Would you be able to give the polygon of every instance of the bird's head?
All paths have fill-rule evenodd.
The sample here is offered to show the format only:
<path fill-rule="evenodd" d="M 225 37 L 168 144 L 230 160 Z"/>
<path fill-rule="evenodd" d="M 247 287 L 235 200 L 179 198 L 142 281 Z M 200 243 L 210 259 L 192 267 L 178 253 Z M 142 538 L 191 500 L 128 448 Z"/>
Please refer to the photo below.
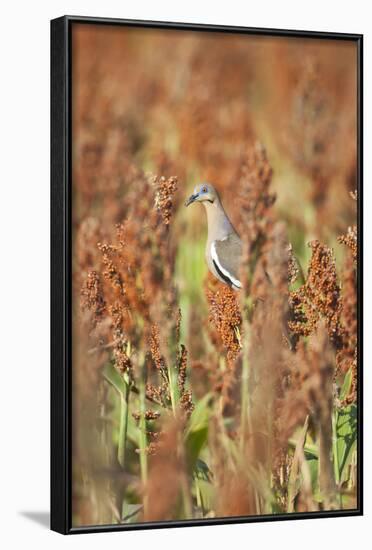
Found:
<path fill-rule="evenodd" d="M 185 206 L 189 206 L 191 204 L 195 202 L 205 202 L 214 203 L 218 198 L 218 194 L 213 185 L 207 183 L 203 183 L 197 185 L 194 189 L 193 194 L 189 197 L 185 203 Z"/>

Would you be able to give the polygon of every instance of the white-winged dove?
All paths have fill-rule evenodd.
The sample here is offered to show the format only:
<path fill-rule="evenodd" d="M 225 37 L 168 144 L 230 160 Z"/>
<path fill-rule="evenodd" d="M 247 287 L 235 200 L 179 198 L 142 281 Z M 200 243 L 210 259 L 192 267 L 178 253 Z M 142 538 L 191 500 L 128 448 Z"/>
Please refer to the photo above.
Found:
<path fill-rule="evenodd" d="M 211 184 L 204 183 L 196 186 L 193 193 L 185 203 L 185 207 L 195 202 L 200 202 L 204 205 L 207 215 L 208 231 L 208 235 L 206 247 L 206 259 L 209 269 L 214 276 L 222 282 L 237 290 L 243 288 L 239 279 L 239 272 L 242 250 L 242 242 L 227 215 L 223 207 L 217 192 Z"/>

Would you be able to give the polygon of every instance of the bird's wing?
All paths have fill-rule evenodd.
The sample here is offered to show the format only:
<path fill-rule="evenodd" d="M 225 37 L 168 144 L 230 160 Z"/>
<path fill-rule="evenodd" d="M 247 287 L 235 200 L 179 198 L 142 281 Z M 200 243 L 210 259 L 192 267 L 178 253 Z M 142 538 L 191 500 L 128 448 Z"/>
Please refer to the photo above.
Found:
<path fill-rule="evenodd" d="M 242 249 L 242 244 L 240 239 L 236 234 L 232 233 L 222 240 L 214 240 L 211 244 L 211 256 L 215 269 L 223 280 L 232 287 L 237 288 L 243 288 L 239 280 L 239 272 Z"/>

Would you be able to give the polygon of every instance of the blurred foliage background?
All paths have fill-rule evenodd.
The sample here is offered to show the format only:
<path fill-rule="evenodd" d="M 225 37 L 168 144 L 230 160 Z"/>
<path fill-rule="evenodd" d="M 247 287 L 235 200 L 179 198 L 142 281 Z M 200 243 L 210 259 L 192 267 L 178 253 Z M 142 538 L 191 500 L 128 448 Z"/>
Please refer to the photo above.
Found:
<path fill-rule="evenodd" d="M 255 462 L 246 461 L 248 435 L 241 429 L 243 396 L 233 396 L 239 410 L 232 412 L 221 403 L 223 371 L 229 368 L 229 357 L 215 334 L 211 334 L 211 292 L 218 298 L 223 291 L 208 284 L 205 260 L 206 220 L 200 204 L 187 209 L 182 204 L 197 182 L 208 181 L 215 185 L 234 224 L 244 232 L 240 199 L 245 178 L 264 195 L 262 172 L 271 166 L 267 183 L 276 201 L 262 216 L 282 222 L 301 276 L 288 289 L 293 293 L 303 285 L 314 249 L 307 244 L 316 239 L 333 252 L 322 269 L 334 263 L 337 293 L 344 289 L 348 247 L 338 238 L 356 224 L 356 205 L 349 195 L 357 188 L 357 53 L 355 43 L 339 40 L 286 38 L 207 32 L 73 24 L 73 153 L 74 417 L 73 520 L 75 525 L 299 511 L 356 507 L 355 394 L 339 408 L 338 404 L 355 390 L 355 365 L 344 363 L 330 390 L 333 406 L 328 419 L 339 449 L 331 446 L 332 483 L 323 485 L 319 471 L 321 433 L 315 428 L 325 420 L 304 397 L 304 385 L 298 390 L 305 413 L 292 423 L 292 432 L 281 445 L 280 465 L 275 451 L 265 451 L 255 442 Z M 162 332 L 171 310 L 161 311 L 162 302 L 173 308 L 175 335 L 172 346 Z M 156 376 L 163 377 L 163 395 L 158 394 L 149 414 L 145 403 Z M 233 327 L 234 335 L 240 329 L 243 349 L 254 322 L 244 315 Z M 354 343 L 352 358 L 356 347 L 356 297 L 354 278 L 349 289 Z M 170 202 L 171 223 L 155 208 L 159 198 Z M 241 382 L 245 359 L 235 358 L 234 377 Z M 168 364 L 177 364 L 177 392 L 172 392 L 172 373 Z M 256 176 L 252 179 L 251 152 L 263 149 L 253 160 Z M 325 339 L 319 324 L 310 338 Z M 238 479 L 242 469 L 246 472 L 248 489 Z M 340 353 L 330 334 L 331 343 L 324 342 L 323 353 L 330 346 Z M 305 351 L 309 335 L 301 331 Z M 223 472 L 232 479 L 230 488 L 223 479 Z M 129 266 L 140 275 L 129 276 Z M 169 344 L 167 350 L 162 349 L 161 339 Z M 275 429 L 267 438 L 276 441 Z M 249 306 L 249 295 L 240 310 Z"/>

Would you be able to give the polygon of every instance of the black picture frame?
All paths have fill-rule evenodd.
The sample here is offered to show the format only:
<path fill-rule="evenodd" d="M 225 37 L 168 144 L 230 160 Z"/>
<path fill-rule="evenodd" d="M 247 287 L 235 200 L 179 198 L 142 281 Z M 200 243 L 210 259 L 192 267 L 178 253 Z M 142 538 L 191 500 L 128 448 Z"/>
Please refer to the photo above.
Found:
<path fill-rule="evenodd" d="M 64 16 L 51 21 L 51 529 L 63 534 L 84 533 L 223 524 L 339 517 L 363 515 L 363 311 L 363 119 L 363 35 L 340 33 L 236 27 L 227 26 L 100 18 L 92 17 Z M 234 517 L 138 523 L 125 525 L 103 525 L 84 527 L 71 527 L 71 484 L 72 480 L 71 461 L 71 376 L 72 360 L 71 337 L 71 313 L 72 305 L 71 282 L 71 188 L 72 184 L 71 161 L 72 126 L 71 121 L 71 62 L 72 58 L 71 31 L 73 23 L 107 25 L 162 29 L 204 31 L 281 37 L 326 39 L 354 41 L 357 45 L 358 59 L 357 97 L 358 101 L 357 125 L 358 156 L 357 160 L 358 198 L 357 214 L 358 230 L 358 364 L 359 371 L 358 404 L 358 505 L 355 510 L 296 513 L 246 517 Z"/>

